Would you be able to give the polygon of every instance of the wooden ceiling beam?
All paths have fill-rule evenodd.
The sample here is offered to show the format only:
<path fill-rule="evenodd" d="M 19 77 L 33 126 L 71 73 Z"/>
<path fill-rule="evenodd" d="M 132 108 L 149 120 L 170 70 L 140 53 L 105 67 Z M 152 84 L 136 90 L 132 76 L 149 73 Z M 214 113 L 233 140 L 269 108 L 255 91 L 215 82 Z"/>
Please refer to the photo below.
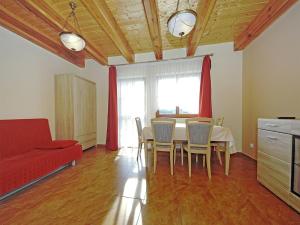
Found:
<path fill-rule="evenodd" d="M 197 8 L 197 19 L 195 27 L 192 32 L 188 39 L 187 54 L 187 56 L 193 56 L 199 44 L 205 30 L 205 29 L 210 17 L 215 5 L 216 1 L 217 0 L 201 0 L 203 1 L 199 1 Z"/>
<path fill-rule="evenodd" d="M 159 17 L 157 2 L 156 0 L 143 0 L 144 11 L 146 16 L 149 31 L 152 42 L 154 52 L 157 60 L 161 60 L 163 55 L 162 52 L 162 42 L 160 30 Z"/>
<path fill-rule="evenodd" d="M 105 1 L 85 0 L 81 0 L 82 3 L 86 8 L 90 14 L 95 20 L 98 24 L 106 33 L 128 62 L 129 63 L 133 63 L 134 61 L 134 53 L 125 37 L 117 23 L 114 17 L 108 7 Z"/>
<path fill-rule="evenodd" d="M 296 0 L 270 0 L 263 9 L 247 27 L 247 28 L 243 31 L 235 38 L 234 42 L 234 46 L 235 50 L 242 50 L 248 45 L 258 36 L 273 22 L 289 8 L 295 3 L 298 1 Z"/>
<path fill-rule="evenodd" d="M 85 64 L 84 54 L 71 52 L 67 50 L 56 42 L 48 37 L 48 36 L 41 33 L 34 27 L 30 24 L 27 23 L 21 18 L 16 17 L 16 15 L 8 10 L 4 7 L 0 5 L 0 25 L 6 28 L 43 48 L 48 50 L 55 54 L 76 65 L 83 68 Z"/>
<path fill-rule="evenodd" d="M 65 18 L 61 17 L 49 4 L 44 1 L 36 0 L 18 0 L 21 4 L 29 10 L 35 15 L 41 19 L 58 32 L 58 33 L 62 31 L 65 23 Z M 106 65 L 108 64 L 107 57 L 106 57 L 100 52 L 95 48 L 92 42 L 87 39 L 89 38 L 84 37 L 86 41 L 86 46 L 85 48 L 88 54 L 92 56 L 95 60 L 101 64 Z M 80 32 L 75 29 L 75 27 L 68 23 L 66 25 L 66 29 L 70 31 L 73 31 Z"/>

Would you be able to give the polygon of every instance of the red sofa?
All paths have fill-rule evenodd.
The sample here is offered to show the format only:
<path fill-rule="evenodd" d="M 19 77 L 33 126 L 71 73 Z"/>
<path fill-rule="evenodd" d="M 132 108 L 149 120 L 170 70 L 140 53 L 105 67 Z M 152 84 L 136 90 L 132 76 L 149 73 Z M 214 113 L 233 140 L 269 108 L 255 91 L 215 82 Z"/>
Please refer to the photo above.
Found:
<path fill-rule="evenodd" d="M 64 141 L 60 142 L 52 141 L 49 125 L 47 119 L 19 119 L 17 120 L 0 120 L 0 196 L 3 196 L 54 171 L 62 166 L 67 164 L 82 157 L 82 149 L 81 145 Z"/>

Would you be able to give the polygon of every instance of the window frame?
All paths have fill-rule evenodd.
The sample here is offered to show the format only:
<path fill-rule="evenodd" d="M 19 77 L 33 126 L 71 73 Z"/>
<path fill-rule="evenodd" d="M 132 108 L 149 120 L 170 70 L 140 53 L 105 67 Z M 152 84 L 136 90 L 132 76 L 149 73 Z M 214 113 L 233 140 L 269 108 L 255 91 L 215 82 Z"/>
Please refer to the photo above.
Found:
<path fill-rule="evenodd" d="M 179 113 L 180 111 L 180 110 L 179 106 L 176 106 L 176 113 L 174 114 L 160 114 L 159 110 L 156 111 L 156 118 L 192 118 L 199 117 L 199 115 L 197 114 L 183 114 Z"/>

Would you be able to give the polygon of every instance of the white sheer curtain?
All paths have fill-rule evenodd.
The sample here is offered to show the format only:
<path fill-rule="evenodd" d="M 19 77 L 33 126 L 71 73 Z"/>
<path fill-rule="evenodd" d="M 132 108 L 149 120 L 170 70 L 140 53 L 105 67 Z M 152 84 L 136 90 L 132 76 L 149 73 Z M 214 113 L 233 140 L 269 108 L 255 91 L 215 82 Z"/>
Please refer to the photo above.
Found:
<path fill-rule="evenodd" d="M 137 131 L 135 121 L 135 117 L 140 117 L 143 125 L 146 118 L 145 111 L 146 113 L 145 107 L 146 109 L 145 100 L 145 82 L 143 78 L 134 78 L 130 79 L 118 79 L 118 102 L 119 134 L 119 138 L 120 146 L 137 146 Z"/>
<path fill-rule="evenodd" d="M 151 63 L 136 64 L 117 67 L 118 81 L 118 102 L 119 124 L 119 134 L 120 146 L 137 146 L 137 129 L 135 123 L 134 118 L 138 116 L 140 117 L 144 125 L 150 125 L 151 118 L 155 117 L 155 112 L 159 109 L 166 112 L 174 113 L 176 105 L 180 107 L 182 113 L 198 113 L 199 103 L 200 77 L 202 62 L 201 58 L 166 61 Z"/>

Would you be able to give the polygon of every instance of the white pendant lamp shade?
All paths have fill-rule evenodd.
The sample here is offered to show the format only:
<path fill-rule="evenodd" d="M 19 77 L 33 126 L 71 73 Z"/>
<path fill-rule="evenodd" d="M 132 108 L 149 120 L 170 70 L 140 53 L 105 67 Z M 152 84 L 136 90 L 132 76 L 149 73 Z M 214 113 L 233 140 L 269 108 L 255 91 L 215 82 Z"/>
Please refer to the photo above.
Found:
<path fill-rule="evenodd" d="M 79 35 L 71 32 L 61 32 L 60 35 L 60 39 L 64 46 L 69 49 L 73 51 L 80 51 L 84 49 L 86 44 L 84 39 Z"/>
<path fill-rule="evenodd" d="M 169 19 L 167 23 L 169 32 L 174 36 L 177 37 L 181 37 L 185 36 L 190 33 L 193 28 L 194 28 L 196 21 L 196 13 L 192 10 L 187 9 L 185 10 L 178 11 L 172 15 Z"/>

